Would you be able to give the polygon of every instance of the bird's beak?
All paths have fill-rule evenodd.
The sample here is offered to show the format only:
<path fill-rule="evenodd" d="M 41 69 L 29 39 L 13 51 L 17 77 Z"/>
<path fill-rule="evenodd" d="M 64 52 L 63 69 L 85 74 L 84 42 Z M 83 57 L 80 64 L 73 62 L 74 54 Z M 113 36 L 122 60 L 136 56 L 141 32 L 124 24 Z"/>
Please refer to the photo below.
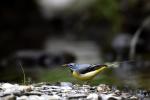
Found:
<path fill-rule="evenodd" d="M 67 67 L 67 64 L 64 64 L 61 66 L 66 67 Z"/>

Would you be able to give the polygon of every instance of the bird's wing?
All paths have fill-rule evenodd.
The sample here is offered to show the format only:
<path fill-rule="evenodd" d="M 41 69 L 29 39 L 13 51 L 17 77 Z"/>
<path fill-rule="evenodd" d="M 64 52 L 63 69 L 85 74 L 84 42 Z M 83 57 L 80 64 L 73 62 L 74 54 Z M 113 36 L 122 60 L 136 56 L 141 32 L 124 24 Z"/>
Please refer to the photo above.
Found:
<path fill-rule="evenodd" d="M 76 65 L 69 67 L 72 69 L 70 70 L 77 71 L 84 70 L 88 69 L 91 65 L 92 64 L 74 64 Z"/>
<path fill-rule="evenodd" d="M 75 64 L 77 65 L 73 66 L 72 70 L 79 72 L 81 74 L 82 74 L 93 71 L 105 66 L 105 65 L 96 64 L 98 65 L 94 64 Z"/>

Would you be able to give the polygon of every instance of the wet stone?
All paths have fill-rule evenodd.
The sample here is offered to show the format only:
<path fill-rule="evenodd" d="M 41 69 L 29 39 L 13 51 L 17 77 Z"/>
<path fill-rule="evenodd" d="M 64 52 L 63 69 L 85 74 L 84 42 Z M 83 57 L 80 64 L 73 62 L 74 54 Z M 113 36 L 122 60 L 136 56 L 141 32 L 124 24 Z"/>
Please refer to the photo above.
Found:
<path fill-rule="evenodd" d="M 72 87 L 74 85 L 72 83 L 68 82 L 62 82 L 59 84 L 63 87 Z"/>
<path fill-rule="evenodd" d="M 88 95 L 86 99 L 89 100 L 99 100 L 99 95 L 95 93 L 92 93 Z"/>
<path fill-rule="evenodd" d="M 76 94 L 72 95 L 68 95 L 68 99 L 83 99 L 87 97 L 85 94 Z"/>
<path fill-rule="evenodd" d="M 108 85 L 103 84 L 99 84 L 101 85 L 97 86 L 97 91 L 101 93 L 107 93 L 111 90 Z"/>
<path fill-rule="evenodd" d="M 28 97 L 26 96 L 20 96 L 22 97 L 17 97 L 17 100 L 28 100 Z"/>
<path fill-rule="evenodd" d="M 115 94 L 119 96 L 121 95 L 121 94 L 120 90 L 115 90 Z"/>
<path fill-rule="evenodd" d="M 40 100 L 150 100 L 149 95 L 146 90 L 141 90 L 140 92 L 134 91 L 132 90 L 128 92 L 127 91 L 125 92 L 121 90 L 117 89 L 117 87 L 113 86 L 113 88 L 109 88 L 112 87 L 105 84 L 101 84 L 97 86 L 83 85 L 73 84 L 69 82 L 62 82 L 55 84 L 48 84 L 43 82 L 43 83 L 32 84 L 28 85 L 23 85 L 7 83 L 0 83 L 0 100 Z"/>
<path fill-rule="evenodd" d="M 22 94 L 26 96 L 35 95 L 40 96 L 44 94 L 40 92 L 27 92 Z"/>
<path fill-rule="evenodd" d="M 2 97 L 1 98 L 0 100 L 16 100 L 16 97 L 14 95 L 10 94 L 11 95 L 7 95 Z"/>
<path fill-rule="evenodd" d="M 130 100 L 138 100 L 138 97 L 134 96 L 132 96 L 131 95 Z"/>

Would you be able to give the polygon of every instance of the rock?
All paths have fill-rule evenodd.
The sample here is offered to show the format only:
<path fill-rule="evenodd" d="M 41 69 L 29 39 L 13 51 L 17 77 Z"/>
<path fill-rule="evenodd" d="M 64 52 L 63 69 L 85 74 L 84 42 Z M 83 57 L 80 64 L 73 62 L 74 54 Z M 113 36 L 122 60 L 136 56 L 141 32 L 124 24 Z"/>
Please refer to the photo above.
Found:
<path fill-rule="evenodd" d="M 115 94 L 118 96 L 122 95 L 120 94 L 122 93 L 118 90 L 115 90 Z"/>
<path fill-rule="evenodd" d="M 66 87 L 61 87 L 62 90 L 72 90 L 72 87 L 64 86 Z"/>
<path fill-rule="evenodd" d="M 47 95 L 42 95 L 41 97 L 40 95 L 40 100 L 51 100 L 52 99 L 51 96 Z"/>
<path fill-rule="evenodd" d="M 106 100 L 120 100 L 122 99 L 113 98 L 115 97 L 111 97 Z"/>
<path fill-rule="evenodd" d="M 91 94 L 89 94 L 86 99 L 89 100 L 99 100 L 99 96 L 97 94 L 93 93 Z"/>
<path fill-rule="evenodd" d="M 123 99 L 128 98 L 130 97 L 129 93 L 123 93 L 121 94 L 122 98 L 125 98 Z"/>
<path fill-rule="evenodd" d="M 31 91 L 33 88 L 33 86 L 29 85 L 31 86 L 23 86 L 25 85 L 21 86 L 17 89 L 21 91 L 27 92 Z"/>
<path fill-rule="evenodd" d="M 15 96 L 11 94 L 12 95 L 8 95 L 1 98 L 0 100 L 16 100 L 16 97 Z"/>
<path fill-rule="evenodd" d="M 72 83 L 68 82 L 62 82 L 60 83 L 61 87 L 72 87 L 74 85 Z"/>
<path fill-rule="evenodd" d="M 68 94 L 68 98 L 69 100 L 72 99 L 76 100 L 79 99 L 84 99 L 88 96 L 84 94 L 70 94 L 69 96 Z"/>
<path fill-rule="evenodd" d="M 19 94 L 21 91 L 18 90 L 19 86 L 18 84 L 13 85 L 9 83 L 4 83 L 1 88 L 5 91 L 2 93 L 6 94 L 10 94 L 14 93 Z"/>
<path fill-rule="evenodd" d="M 0 83 L 0 100 L 39 100 L 78 100 L 150 100 L 149 96 L 144 90 L 140 90 L 143 92 L 133 91 L 134 90 L 128 91 L 123 91 L 119 90 L 115 87 L 110 89 L 108 85 L 102 84 L 98 85 L 100 86 L 81 85 L 73 85 L 72 83 L 66 82 L 61 82 L 63 83 L 53 85 L 51 84 L 44 84 L 44 83 L 36 85 L 37 84 L 31 85 L 27 85 L 29 86 L 16 84 L 4 83 Z"/>
<path fill-rule="evenodd" d="M 46 100 L 61 100 L 61 97 L 57 95 L 52 95 L 54 96 L 48 96 Z"/>
<path fill-rule="evenodd" d="M 34 95 L 30 95 L 28 98 L 28 100 L 41 100 L 40 97 L 41 96 Z"/>
<path fill-rule="evenodd" d="M 34 91 L 30 92 L 26 92 L 22 94 L 28 96 L 32 95 L 36 95 L 40 96 L 44 94 L 42 93 L 37 91 Z"/>
<path fill-rule="evenodd" d="M 16 100 L 28 100 L 28 97 L 26 96 L 20 96 L 22 97 L 17 97 Z"/>
<path fill-rule="evenodd" d="M 71 92 L 72 88 L 70 87 L 61 87 L 62 90 L 61 91 L 62 93 L 66 93 Z"/>
<path fill-rule="evenodd" d="M 141 100 L 145 99 L 144 98 L 144 95 L 140 94 L 137 94 L 137 97 Z"/>
<path fill-rule="evenodd" d="M 99 84 L 101 85 L 97 86 L 97 91 L 101 93 L 106 93 L 110 91 L 111 90 L 108 85 L 103 84 Z"/>
<path fill-rule="evenodd" d="M 130 97 L 130 100 L 138 100 L 138 97 L 134 96 Z"/>
<path fill-rule="evenodd" d="M 114 94 L 100 94 L 100 95 L 102 99 L 103 100 L 122 100 L 122 98 L 120 97 L 114 96 Z"/>
<path fill-rule="evenodd" d="M 33 88 L 34 87 L 30 85 L 30 86 L 21 85 L 15 84 L 14 85 L 9 83 L 5 83 L 0 87 L 5 91 L 2 93 L 7 94 L 13 94 L 11 93 L 15 94 L 19 94 L 18 95 L 22 92 L 28 92 L 32 90 Z"/>
<path fill-rule="evenodd" d="M 73 84 L 69 82 L 62 82 L 60 83 L 61 85 L 61 92 L 63 93 L 67 93 L 71 91 L 72 89 Z"/>
<path fill-rule="evenodd" d="M 5 89 L 12 88 L 15 86 L 9 83 L 5 83 L 3 84 L 2 84 L 1 88 L 5 90 Z"/>

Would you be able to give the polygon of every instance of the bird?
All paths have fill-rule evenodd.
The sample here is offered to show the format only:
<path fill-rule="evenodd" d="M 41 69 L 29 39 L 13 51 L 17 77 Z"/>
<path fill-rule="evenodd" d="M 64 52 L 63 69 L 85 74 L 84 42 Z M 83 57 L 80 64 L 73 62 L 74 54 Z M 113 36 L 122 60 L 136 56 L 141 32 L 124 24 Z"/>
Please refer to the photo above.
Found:
<path fill-rule="evenodd" d="M 79 80 L 84 81 L 88 81 L 92 79 L 97 75 L 102 72 L 106 69 L 112 67 L 118 67 L 119 65 L 116 61 L 115 63 L 111 63 L 107 64 L 109 63 L 105 64 L 80 64 L 74 63 L 64 64 L 63 66 L 69 67 L 72 73 L 72 76 Z"/>

